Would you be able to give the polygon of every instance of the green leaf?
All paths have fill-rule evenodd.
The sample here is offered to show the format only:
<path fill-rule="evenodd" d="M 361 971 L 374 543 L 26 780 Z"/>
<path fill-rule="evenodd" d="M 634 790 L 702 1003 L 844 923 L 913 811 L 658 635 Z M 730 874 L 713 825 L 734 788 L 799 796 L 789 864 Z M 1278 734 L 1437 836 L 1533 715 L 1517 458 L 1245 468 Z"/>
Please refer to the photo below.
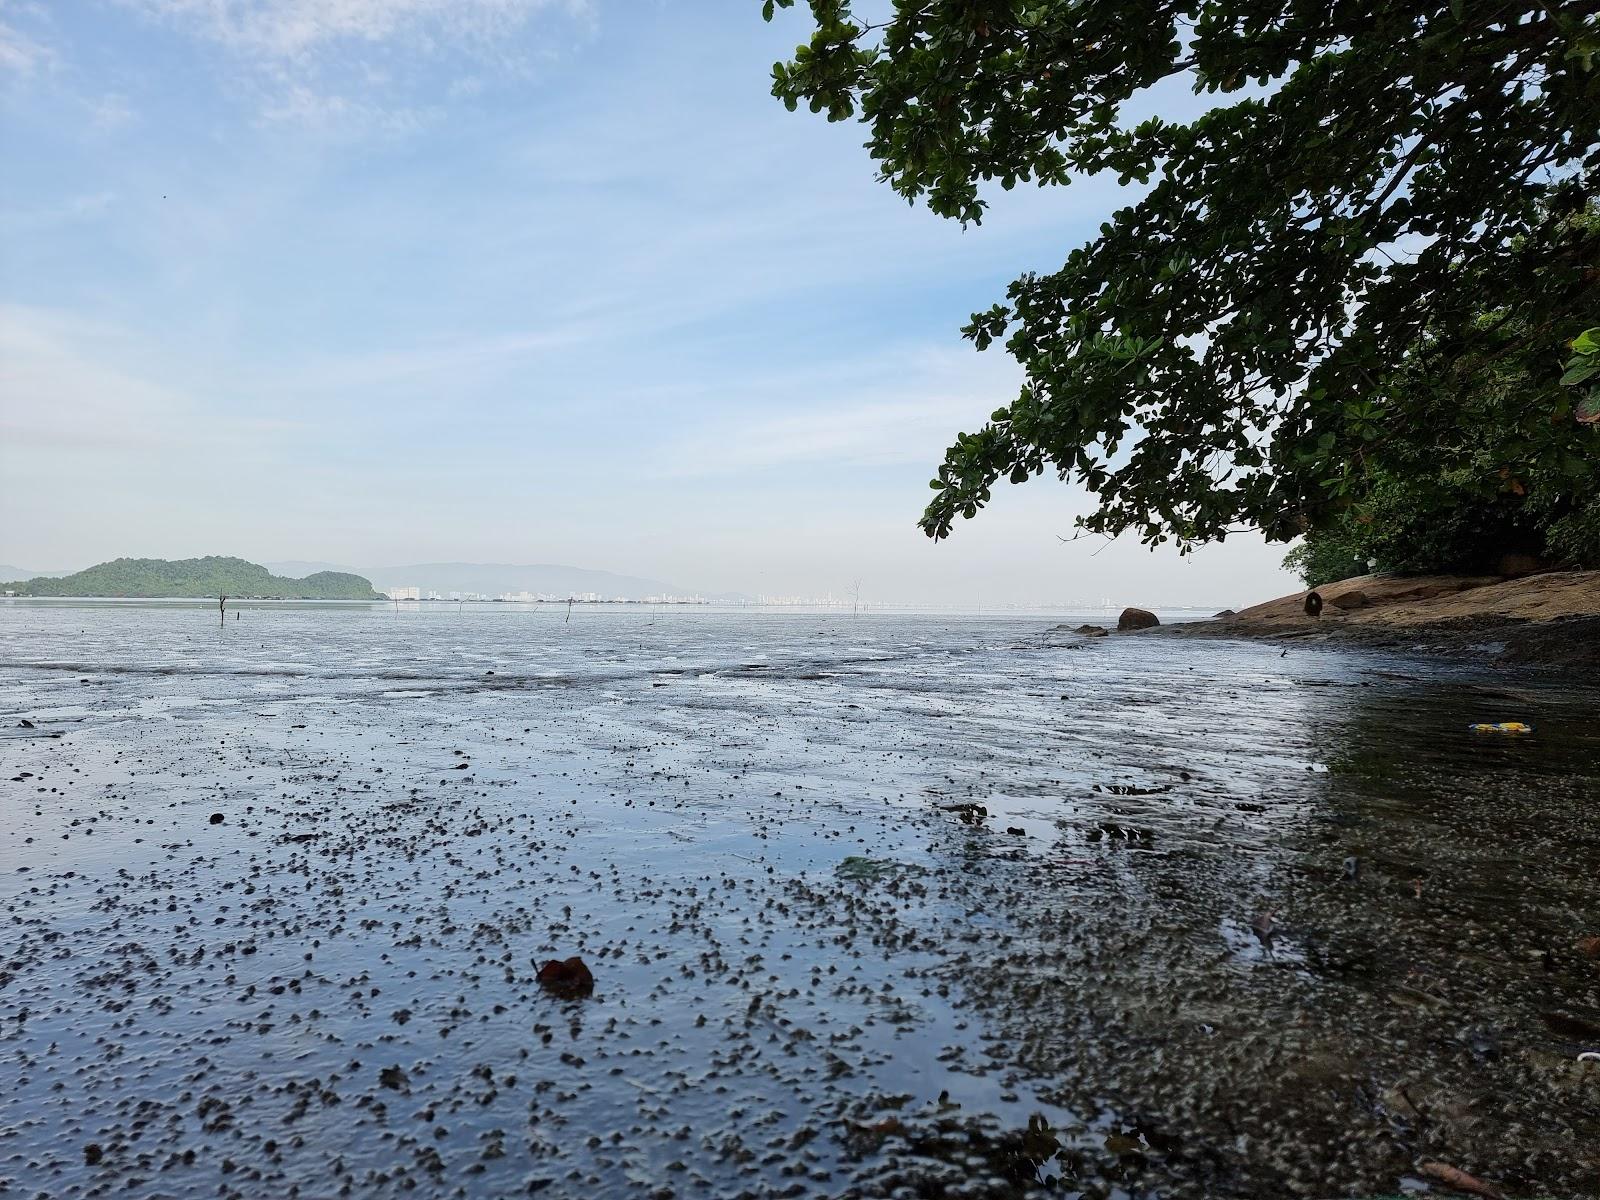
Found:
<path fill-rule="evenodd" d="M 985 201 L 1020 182 L 1139 181 L 1141 189 L 1085 216 L 1086 241 L 1010 283 L 1002 304 L 961 330 L 980 349 L 1002 340 L 1029 386 L 980 433 L 949 447 L 921 527 L 936 539 L 989 502 L 991 487 L 1054 469 L 1086 487 L 1096 501 L 1082 528 L 1190 547 L 1251 523 L 1276 539 L 1345 528 L 1349 511 L 1377 514 L 1387 562 L 1431 570 L 1505 534 L 1557 536 L 1580 498 L 1600 495 L 1592 415 L 1600 358 L 1600 213 L 1592 183 L 1600 94 L 1587 72 L 1600 45 L 1593 15 L 1537 0 L 1385 6 L 1362 37 L 1307 21 L 1301 0 L 1215 0 L 1179 10 L 1135 0 L 979 0 L 873 3 L 868 25 L 848 0 L 809 0 L 811 36 L 774 75 L 774 95 L 837 120 L 858 118 L 870 165 L 899 197 L 966 225 L 986 216 Z M 1128 124 L 1124 111 L 1140 94 L 1190 70 L 1211 102 L 1194 114 Z M 1591 464 L 1580 478 L 1565 473 L 1573 459 Z M 1522 491 L 1501 487 L 1506 463 Z"/>

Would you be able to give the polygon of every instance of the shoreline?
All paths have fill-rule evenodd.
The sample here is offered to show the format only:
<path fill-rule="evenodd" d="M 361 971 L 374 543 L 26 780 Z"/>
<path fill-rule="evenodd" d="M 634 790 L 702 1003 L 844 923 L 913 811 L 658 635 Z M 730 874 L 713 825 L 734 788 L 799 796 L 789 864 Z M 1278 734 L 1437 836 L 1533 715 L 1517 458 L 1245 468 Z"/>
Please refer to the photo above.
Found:
<path fill-rule="evenodd" d="M 1471 657 L 1485 656 L 1499 665 L 1600 666 L 1600 571 L 1568 571 L 1513 577 L 1367 575 L 1347 579 L 1316 589 L 1325 604 L 1319 617 L 1307 616 L 1304 606 L 1309 589 L 1207 620 L 1159 627 L 1164 636 L 1258 640 L 1303 644 L 1326 644 Z"/>

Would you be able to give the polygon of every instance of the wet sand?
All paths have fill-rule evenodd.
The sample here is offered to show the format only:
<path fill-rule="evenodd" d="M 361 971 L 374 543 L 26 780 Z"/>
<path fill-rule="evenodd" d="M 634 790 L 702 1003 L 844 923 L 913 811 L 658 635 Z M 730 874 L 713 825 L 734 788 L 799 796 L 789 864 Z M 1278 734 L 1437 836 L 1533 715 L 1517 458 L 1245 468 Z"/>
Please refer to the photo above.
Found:
<path fill-rule="evenodd" d="M 1035 619 L 677 613 L 440 612 L 262 605 L 222 628 L 186 606 L 1 605 L 0 610 L 0 830 L 0 1190 L 23 1196 L 1348 1196 L 1437 1188 L 1423 1163 L 1445 1163 L 1522 1197 L 1600 1195 L 1600 1063 L 1600 964 L 1579 943 L 1600 931 L 1600 693 L 1554 677 L 1371 651 L 1129 636 L 1081 641 Z M 572 954 L 594 971 L 592 996 L 555 997 L 535 982 L 541 963 Z M 1516 719 L 1537 726 L 1530 738 L 1473 736 L 1468 722 Z"/>

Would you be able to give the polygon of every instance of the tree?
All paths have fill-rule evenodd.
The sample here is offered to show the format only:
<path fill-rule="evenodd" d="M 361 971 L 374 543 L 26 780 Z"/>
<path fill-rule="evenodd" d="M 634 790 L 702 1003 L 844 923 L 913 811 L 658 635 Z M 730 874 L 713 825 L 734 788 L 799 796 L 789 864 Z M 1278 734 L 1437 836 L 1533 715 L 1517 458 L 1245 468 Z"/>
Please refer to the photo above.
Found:
<path fill-rule="evenodd" d="M 1466 368 L 1443 361 L 1427 339 L 1376 392 L 1380 406 L 1399 396 L 1439 431 L 1430 439 L 1391 440 L 1373 447 L 1364 465 L 1360 491 L 1346 508 L 1312 529 L 1285 561 L 1313 587 L 1372 569 L 1402 572 L 1494 572 L 1506 554 L 1571 566 L 1600 566 L 1600 455 L 1579 453 L 1589 433 L 1582 428 L 1600 420 L 1600 327 L 1575 337 L 1568 356 L 1540 357 L 1525 331 L 1492 312 L 1479 317 L 1498 353 L 1477 356 Z M 1586 314 L 1600 319 L 1600 295 Z"/>
<path fill-rule="evenodd" d="M 988 502 L 993 485 L 1053 472 L 1082 482 L 1099 502 L 1081 528 L 1191 546 L 1252 524 L 1279 541 L 1337 520 L 1364 491 L 1373 456 L 1425 449 L 1460 423 L 1448 402 L 1452 377 L 1477 377 L 1511 354 L 1550 360 L 1579 332 L 1600 281 L 1600 229 L 1581 219 L 1600 173 L 1600 2 L 1527 0 L 1232 0 L 898 0 L 880 25 L 857 20 L 848 0 L 809 0 L 815 32 L 774 70 L 774 95 L 841 121 L 860 115 L 882 176 L 899 194 L 964 223 L 983 219 L 986 188 L 1109 173 L 1144 190 L 1051 274 L 1025 275 L 963 331 L 980 350 L 1001 339 L 1025 371 L 1019 396 L 949 448 L 921 526 L 936 539 Z M 1526 454 L 1596 457 L 1600 428 L 1575 419 L 1570 408 L 1530 447 L 1518 429 L 1482 448 L 1478 483 L 1496 487 L 1526 471 Z M 1211 105 L 1192 120 L 1124 118 L 1152 87 L 1181 78 Z M 1448 369 L 1419 394 L 1384 385 L 1421 362 Z M 767 17 L 794 0 L 766 0 Z"/>

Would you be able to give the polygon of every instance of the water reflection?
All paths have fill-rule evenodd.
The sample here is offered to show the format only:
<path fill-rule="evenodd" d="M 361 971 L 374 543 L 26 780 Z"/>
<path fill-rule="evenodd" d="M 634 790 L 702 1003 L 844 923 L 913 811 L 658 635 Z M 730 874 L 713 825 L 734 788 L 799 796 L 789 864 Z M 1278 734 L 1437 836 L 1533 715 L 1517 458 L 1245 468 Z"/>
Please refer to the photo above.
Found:
<path fill-rule="evenodd" d="M 500 614 L 457 620 L 387 610 L 263 609 L 222 631 L 177 608 L 0 608 L 0 703 L 54 737 L 8 741 L 0 894 L 9 928 L 0 969 L 0 1170 L 23 1194 L 393 1194 L 816 1195 L 1321 1196 L 1421 1187 L 1420 1160 L 1446 1161 L 1522 1194 L 1595 1194 L 1599 1070 L 1576 1062 L 1596 1022 L 1600 970 L 1573 946 L 1600 913 L 1596 697 L 1548 679 L 1487 677 L 1468 665 L 1132 637 L 1082 642 L 1027 620 L 700 613 L 658 623 Z M 594 968 L 594 996 L 563 1000 L 537 987 L 538 964 L 574 953 Z M 1468 722 L 1529 719 L 1534 738 L 1475 739 Z"/>

